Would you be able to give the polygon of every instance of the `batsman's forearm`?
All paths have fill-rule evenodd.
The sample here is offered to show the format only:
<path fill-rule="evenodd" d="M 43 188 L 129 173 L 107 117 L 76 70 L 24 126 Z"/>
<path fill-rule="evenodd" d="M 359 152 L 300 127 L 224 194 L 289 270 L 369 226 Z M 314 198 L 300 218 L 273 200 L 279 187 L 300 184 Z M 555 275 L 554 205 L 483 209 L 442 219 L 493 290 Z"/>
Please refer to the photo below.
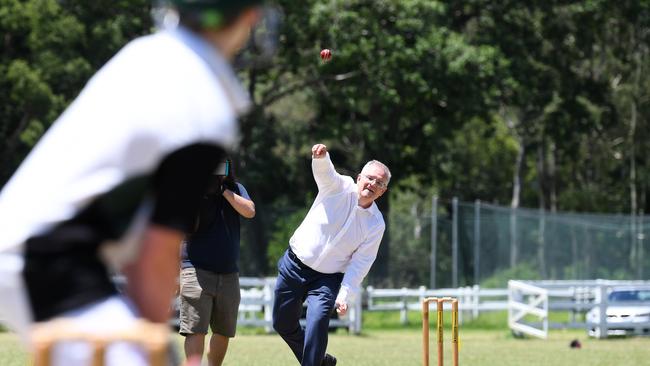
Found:
<path fill-rule="evenodd" d="M 136 261 L 129 266 L 125 272 L 128 278 L 127 293 L 138 308 L 141 316 L 153 322 L 165 322 L 169 319 L 171 303 L 177 284 L 179 269 L 179 248 L 182 238 L 181 232 L 160 227 L 152 227 L 146 232 L 139 255 Z"/>

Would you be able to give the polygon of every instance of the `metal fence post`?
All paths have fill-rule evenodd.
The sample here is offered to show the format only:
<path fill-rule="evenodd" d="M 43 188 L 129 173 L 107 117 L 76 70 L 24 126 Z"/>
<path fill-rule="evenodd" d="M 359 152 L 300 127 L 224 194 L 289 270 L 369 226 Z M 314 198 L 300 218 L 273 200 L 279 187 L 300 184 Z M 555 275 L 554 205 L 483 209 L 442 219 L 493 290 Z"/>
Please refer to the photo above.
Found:
<path fill-rule="evenodd" d="M 452 212 L 453 210 L 452 219 L 452 280 L 452 287 L 457 289 L 458 285 L 458 198 L 454 197 L 452 200 Z"/>
<path fill-rule="evenodd" d="M 353 329 L 352 328 L 353 334 L 357 335 L 361 333 L 362 327 L 362 301 L 363 291 L 362 289 L 361 293 L 358 298 L 354 305 L 354 310 Z"/>
<path fill-rule="evenodd" d="M 264 284 L 263 291 L 264 306 L 263 307 L 264 311 L 265 331 L 270 334 L 273 330 L 272 325 L 272 319 L 274 298 L 274 294 L 273 287 L 272 283 L 267 279 Z"/>
<path fill-rule="evenodd" d="M 417 301 L 421 302 L 427 297 L 426 293 L 426 289 L 427 290 L 425 286 L 421 286 L 418 288 L 419 296 L 419 300 Z"/>
<path fill-rule="evenodd" d="M 517 207 L 511 207 L 510 212 L 510 268 L 514 268 L 516 266 L 518 258 L 518 249 L 517 226 Z"/>
<path fill-rule="evenodd" d="M 630 248 L 629 259 L 630 265 L 635 271 L 638 276 L 639 266 L 640 262 L 638 261 L 637 232 L 637 227 L 636 210 L 632 210 L 630 217 Z"/>
<path fill-rule="evenodd" d="M 478 199 L 475 201 L 474 230 L 474 283 L 475 285 L 479 284 L 480 280 L 479 276 L 480 266 L 480 238 L 481 234 L 480 227 L 480 209 L 481 203 Z"/>
<path fill-rule="evenodd" d="M 437 265 L 436 261 L 437 247 L 437 213 L 438 197 L 434 196 L 432 199 L 431 218 L 431 242 L 430 265 L 430 288 L 436 288 L 436 273 Z"/>
<path fill-rule="evenodd" d="M 608 334 L 607 319 L 607 313 L 606 315 L 607 307 L 607 286 L 604 284 L 600 284 L 599 287 L 600 302 L 599 303 L 599 315 L 598 334 L 598 338 L 602 339 L 607 338 Z"/>
<path fill-rule="evenodd" d="M 644 258 L 645 253 L 644 242 L 645 237 L 643 223 L 644 214 L 644 210 L 641 209 L 639 220 L 638 231 L 638 246 L 639 250 L 637 255 L 639 264 L 638 269 L 637 278 L 640 279 L 644 278 L 644 267 L 645 263 Z"/>
<path fill-rule="evenodd" d="M 472 288 L 472 319 L 476 319 L 479 317 L 480 291 L 480 287 L 478 284 L 474 284 Z"/>
<path fill-rule="evenodd" d="M 401 292 L 402 292 L 401 301 L 400 317 L 400 321 L 402 325 L 407 325 L 408 323 L 408 294 L 408 290 L 406 287 L 402 287 Z"/>

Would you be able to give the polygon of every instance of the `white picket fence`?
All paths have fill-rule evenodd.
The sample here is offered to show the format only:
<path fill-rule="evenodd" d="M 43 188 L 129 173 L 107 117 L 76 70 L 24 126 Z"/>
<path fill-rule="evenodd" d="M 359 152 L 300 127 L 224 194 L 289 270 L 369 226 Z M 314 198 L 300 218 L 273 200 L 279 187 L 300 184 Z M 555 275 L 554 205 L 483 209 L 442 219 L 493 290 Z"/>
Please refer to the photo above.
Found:
<path fill-rule="evenodd" d="M 262 327 L 268 332 L 272 332 L 272 317 L 274 297 L 275 277 L 260 278 L 240 277 L 241 299 L 239 310 L 238 325 L 247 326 Z M 348 312 L 345 316 L 335 319 L 330 319 L 330 327 L 347 328 L 350 333 L 357 334 L 361 332 L 362 315 L 361 304 L 361 300 L 350 303 Z M 361 298 L 358 294 L 355 299 L 360 300 Z M 300 321 L 304 326 L 304 320 Z"/>
<path fill-rule="evenodd" d="M 459 299 L 459 323 L 466 319 L 477 319 L 483 312 L 509 311 L 509 323 L 513 331 L 545 338 L 549 328 L 587 328 L 586 322 L 577 320 L 577 314 L 582 314 L 595 306 L 594 297 L 590 281 L 539 281 L 549 287 L 544 297 L 535 304 L 535 300 L 530 297 L 534 292 L 530 291 L 524 295 L 517 293 L 522 287 L 511 287 L 502 289 L 482 288 L 478 285 L 458 288 L 426 289 L 426 287 L 410 288 L 386 288 L 380 289 L 368 286 L 360 298 L 364 300 L 356 302 L 346 318 L 331 320 L 331 326 L 348 328 L 352 333 L 358 334 L 361 330 L 362 311 L 378 312 L 399 311 L 401 324 L 408 324 L 408 311 L 421 312 L 421 300 L 427 297 L 454 297 Z M 272 332 L 272 309 L 275 278 L 248 278 L 244 277 L 240 279 L 242 299 L 240 307 L 239 325 L 262 327 Z M 548 311 L 567 311 L 568 319 L 562 323 L 548 323 Z M 530 314 L 538 316 L 540 323 L 532 325 L 524 323 L 523 319 Z M 526 299 L 524 303 L 517 303 L 514 299 Z M 537 305 L 542 306 L 541 310 L 532 309 Z M 533 327 L 542 327 L 536 332 Z M 446 311 L 450 304 L 444 304 Z"/>
<path fill-rule="evenodd" d="M 407 311 L 421 311 L 421 301 L 426 297 L 440 297 L 447 296 L 459 298 L 459 323 L 466 315 L 475 320 L 483 311 L 506 311 L 508 304 L 507 300 L 508 294 L 508 289 L 483 289 L 478 286 L 464 287 L 454 289 L 450 288 L 433 290 L 422 287 L 415 289 L 402 288 L 398 289 L 376 289 L 369 285 L 365 290 L 362 296 L 356 295 L 357 300 L 364 300 L 354 302 L 346 317 L 339 319 L 333 319 L 329 322 L 331 327 L 347 327 L 351 333 L 360 334 L 362 325 L 362 311 L 399 311 L 402 324 L 408 324 Z M 272 318 L 273 290 L 275 283 L 275 277 L 261 278 L 252 278 L 240 277 L 241 295 L 238 324 L 245 326 L 263 327 L 268 332 L 272 331 Z M 451 304 L 445 304 L 446 308 Z"/>
<path fill-rule="evenodd" d="M 508 311 L 508 324 L 513 332 L 546 339 L 549 329 L 558 328 L 597 328 L 601 337 L 606 337 L 608 325 L 604 313 L 608 305 L 607 296 L 608 291 L 615 286 L 643 285 L 650 286 L 650 281 L 620 281 L 598 280 L 568 281 L 521 281 L 511 280 L 507 289 L 493 289 L 481 288 L 477 285 L 467 287 L 436 289 L 418 288 L 378 289 L 368 286 L 361 295 L 357 294 L 346 316 L 339 319 L 332 319 L 329 326 L 347 328 L 352 334 L 360 334 L 362 327 L 362 308 L 366 311 L 399 311 L 402 324 L 408 324 L 407 312 L 412 311 L 421 312 L 421 300 L 428 297 L 454 297 L 459 299 L 459 323 L 465 318 L 476 319 L 482 312 L 501 311 Z M 262 327 L 268 332 L 272 332 L 272 319 L 275 281 L 275 277 L 258 278 L 240 277 L 241 295 L 238 324 L 242 326 Z M 581 316 L 597 305 L 601 308 L 601 319 L 596 323 L 589 324 Z M 567 321 L 556 323 L 550 322 L 548 315 L 550 311 L 566 312 L 568 316 Z M 650 325 L 644 324 L 634 324 L 635 327 Z M 616 302 L 609 305 L 621 305 Z M 531 317 L 537 320 L 531 322 Z"/>
<path fill-rule="evenodd" d="M 274 290 L 276 281 L 276 277 L 240 277 L 240 291 L 241 299 L 238 314 L 238 325 L 243 326 L 260 327 L 264 328 L 266 332 L 272 332 L 272 320 L 274 297 Z M 330 328 L 346 328 L 350 333 L 357 334 L 361 332 L 362 317 L 361 302 L 361 296 L 357 294 L 356 297 L 357 301 L 351 302 L 346 315 L 341 317 L 330 320 Z M 170 326 L 178 328 L 180 322 L 178 318 L 179 300 L 180 299 L 176 298 L 173 305 L 173 316 L 170 320 Z M 126 280 L 125 276 L 114 276 L 113 281 L 119 289 L 125 288 Z M 301 324 L 304 324 L 304 319 L 301 319 Z"/>
<path fill-rule="evenodd" d="M 377 289 L 370 287 L 366 288 L 367 311 L 399 311 L 402 324 L 408 323 L 407 312 L 412 311 L 421 311 L 421 301 L 426 297 L 455 297 L 459 299 L 459 321 L 462 322 L 464 317 L 476 318 L 484 311 L 508 311 L 508 325 L 515 334 L 528 335 L 544 339 L 548 337 L 548 330 L 560 328 L 597 329 L 598 337 L 607 337 L 608 325 L 605 309 L 609 306 L 635 306 L 639 303 L 608 303 L 607 294 L 613 288 L 623 286 L 650 286 L 650 281 L 617 281 L 601 280 L 561 281 L 521 281 L 511 280 L 507 289 L 485 289 L 478 286 L 440 289 L 433 290 L 422 287 L 415 289 L 404 288 L 396 289 Z M 595 307 L 600 307 L 601 318 L 596 322 L 588 323 L 584 317 L 585 313 Z M 565 312 L 568 316 L 565 321 L 553 322 L 549 320 L 549 312 Z M 650 325 L 645 323 L 633 323 L 617 324 L 617 328 L 623 326 L 632 329 L 647 329 Z"/>
<path fill-rule="evenodd" d="M 367 287 L 364 295 L 367 300 L 367 311 L 399 311 L 402 324 L 407 324 L 408 320 L 407 317 L 407 311 L 421 311 L 422 306 L 421 301 L 426 297 L 442 297 L 446 296 L 458 298 L 459 302 L 459 322 L 462 323 L 464 316 L 468 316 L 472 319 L 477 318 L 481 312 L 490 311 L 503 311 L 507 310 L 507 303 L 508 289 L 485 289 L 476 285 L 468 287 L 435 289 L 428 289 L 423 286 L 415 289 L 404 288 L 394 289 L 376 289 L 371 286 Z M 445 304 L 447 308 L 451 304 Z"/>

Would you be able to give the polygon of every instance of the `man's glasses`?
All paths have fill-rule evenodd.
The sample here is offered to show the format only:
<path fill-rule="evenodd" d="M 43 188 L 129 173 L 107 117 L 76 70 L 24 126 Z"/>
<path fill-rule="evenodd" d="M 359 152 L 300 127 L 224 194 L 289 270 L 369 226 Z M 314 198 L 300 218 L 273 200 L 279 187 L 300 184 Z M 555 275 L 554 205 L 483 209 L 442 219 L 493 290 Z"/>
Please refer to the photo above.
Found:
<path fill-rule="evenodd" d="M 362 176 L 367 180 L 373 184 L 374 184 L 384 189 L 387 188 L 387 183 L 384 182 L 379 180 L 378 178 L 369 176 L 365 174 L 359 174 Z"/>

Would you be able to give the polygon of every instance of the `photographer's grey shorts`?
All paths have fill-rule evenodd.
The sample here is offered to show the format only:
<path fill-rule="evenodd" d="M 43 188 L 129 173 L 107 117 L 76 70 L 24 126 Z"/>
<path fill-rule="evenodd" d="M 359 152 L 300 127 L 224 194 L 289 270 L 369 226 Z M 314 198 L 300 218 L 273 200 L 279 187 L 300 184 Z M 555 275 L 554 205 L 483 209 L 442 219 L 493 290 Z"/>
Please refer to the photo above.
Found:
<path fill-rule="evenodd" d="M 180 334 L 184 335 L 193 334 L 208 334 L 208 325 L 213 332 L 227 337 L 234 337 L 236 332 L 238 309 L 240 301 L 239 273 L 219 274 L 195 268 L 181 269 L 180 284 Z"/>

